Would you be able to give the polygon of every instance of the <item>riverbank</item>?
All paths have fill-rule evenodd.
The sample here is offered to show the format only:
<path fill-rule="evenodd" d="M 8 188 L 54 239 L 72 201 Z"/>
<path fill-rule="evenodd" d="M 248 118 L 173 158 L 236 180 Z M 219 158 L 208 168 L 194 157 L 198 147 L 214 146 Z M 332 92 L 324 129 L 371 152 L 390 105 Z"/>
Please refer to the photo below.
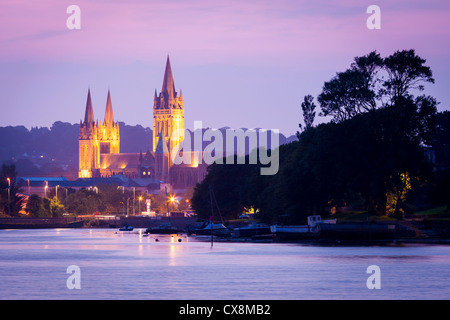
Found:
<path fill-rule="evenodd" d="M 266 243 L 272 242 L 281 243 L 296 243 L 324 245 L 381 245 L 420 244 L 441 244 L 446 245 L 450 244 L 450 220 L 438 220 L 422 219 L 420 220 L 403 220 L 392 222 L 386 222 L 395 226 L 395 231 L 392 236 L 384 239 L 377 239 L 368 237 L 366 233 L 362 233 L 348 232 L 344 234 L 340 233 L 336 233 L 331 238 L 329 234 L 318 235 L 304 239 L 286 239 L 280 238 L 273 234 L 260 235 L 252 237 L 214 237 L 214 242 L 243 242 Z M 0 218 L 0 229 L 43 229 L 66 228 L 102 228 L 117 229 L 125 225 L 130 225 L 137 229 L 140 228 L 149 228 L 169 224 L 173 227 L 187 231 L 190 226 L 194 226 L 198 223 L 196 217 L 182 218 L 178 218 L 160 217 L 156 218 L 144 217 L 127 217 L 121 216 L 113 219 L 105 220 L 91 217 L 49 218 Z M 229 227 L 239 227 L 245 225 L 245 221 L 239 221 L 229 225 Z M 204 235 L 204 241 L 210 241 L 210 237 Z"/>
<path fill-rule="evenodd" d="M 0 218 L 0 229 L 36 229 L 59 228 L 83 228 L 85 221 L 81 219 L 74 217 L 76 218 Z"/>
<path fill-rule="evenodd" d="M 93 217 L 81 217 L 53 218 L 32 218 L 26 217 L 4 218 L 5 217 L 0 218 L 0 229 L 41 229 L 64 228 L 119 228 L 125 225 L 130 225 L 136 228 L 147 228 L 169 223 L 173 226 L 178 228 L 185 229 L 188 225 L 192 225 L 196 224 L 196 218 L 190 217 L 184 218 L 162 217 L 155 218 L 147 217 L 129 217 L 119 216 L 113 219 L 101 219 Z"/>

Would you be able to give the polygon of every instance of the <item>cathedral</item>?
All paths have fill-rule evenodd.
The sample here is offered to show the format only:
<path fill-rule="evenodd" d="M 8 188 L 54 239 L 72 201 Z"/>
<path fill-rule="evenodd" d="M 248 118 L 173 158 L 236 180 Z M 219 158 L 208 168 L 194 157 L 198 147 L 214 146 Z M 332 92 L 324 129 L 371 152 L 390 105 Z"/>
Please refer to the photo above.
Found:
<path fill-rule="evenodd" d="M 171 153 L 184 140 L 184 109 L 182 91 L 176 92 L 169 56 L 167 58 L 162 88 L 159 96 L 155 88 L 153 108 L 153 151 L 148 150 L 145 154 L 139 153 L 120 153 L 120 134 L 118 121 L 114 121 L 113 111 L 110 92 L 108 91 L 105 113 L 104 122 L 95 121 L 94 116 L 90 90 L 88 90 L 84 121 L 80 121 L 79 138 L 79 178 L 106 177 L 117 175 L 123 175 L 129 178 L 146 179 L 160 183 L 169 184 L 175 188 L 187 188 L 193 186 L 204 178 L 206 171 L 205 165 L 197 165 L 194 160 L 189 164 L 173 164 Z M 189 156 L 194 159 L 193 151 Z"/>

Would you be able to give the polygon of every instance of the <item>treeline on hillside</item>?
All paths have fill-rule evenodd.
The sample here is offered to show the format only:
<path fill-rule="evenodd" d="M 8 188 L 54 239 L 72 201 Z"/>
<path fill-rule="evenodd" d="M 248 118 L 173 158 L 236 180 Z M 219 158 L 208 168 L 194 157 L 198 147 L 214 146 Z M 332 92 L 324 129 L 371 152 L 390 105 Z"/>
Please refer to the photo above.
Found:
<path fill-rule="evenodd" d="M 260 175 L 260 164 L 250 165 L 247 158 L 244 164 L 214 164 L 208 167 L 208 172 L 203 182 L 196 186 L 191 205 L 200 217 L 208 218 L 212 211 L 225 219 L 236 218 L 245 207 L 253 207 L 258 210 L 258 218 L 265 222 L 304 223 L 308 215 L 315 214 L 329 215 L 332 207 L 351 207 L 356 210 L 363 210 L 372 215 L 387 215 L 400 218 L 407 213 L 430 206 L 450 205 L 450 138 L 450 112 L 437 113 L 437 101 L 431 96 L 413 94 L 424 90 L 424 83 L 434 83 L 431 70 L 425 64 L 425 60 L 417 56 L 413 50 L 403 50 L 385 58 L 374 52 L 362 57 L 356 57 L 351 67 L 324 84 L 323 91 L 318 97 L 322 116 L 334 116 L 331 122 L 313 126 L 316 109 L 313 96 L 306 96 L 302 105 L 304 124 L 298 134 L 298 141 L 283 145 L 279 149 L 279 170 L 276 175 L 268 176 Z M 215 210 L 215 202 L 220 211 Z M 210 197 L 211 189 L 214 197 Z"/>
<path fill-rule="evenodd" d="M 20 175 L 37 174 L 41 173 L 46 174 L 51 173 L 52 170 L 56 170 L 52 164 L 66 165 L 76 169 L 78 166 L 78 146 L 79 124 L 73 124 L 57 121 L 50 128 L 44 127 L 34 127 L 29 130 L 23 126 L 14 126 L 0 127 L 0 163 L 14 163 Z M 121 143 L 121 152 L 126 153 L 133 153 L 144 152 L 152 148 L 152 130 L 139 125 L 133 126 L 127 125 L 123 122 L 119 122 Z"/>
<path fill-rule="evenodd" d="M 56 171 L 59 175 L 62 171 L 62 168 L 67 171 L 74 170 L 76 171 L 78 167 L 78 146 L 79 124 L 73 124 L 57 121 L 50 128 L 44 127 L 34 127 L 29 130 L 23 126 L 14 126 L 0 127 L 0 163 L 15 164 L 17 170 L 21 176 L 34 175 L 50 175 Z M 119 121 L 120 133 L 120 149 L 122 153 L 134 153 L 145 152 L 152 149 L 152 130 L 139 125 L 131 126 Z M 287 137 L 281 134 L 279 143 L 282 144 L 295 140 L 295 136 Z M 205 148 L 209 142 L 202 141 L 202 148 Z M 222 135 L 225 137 L 226 128 L 221 128 Z M 226 143 L 224 138 L 223 146 L 225 147 Z M 205 129 L 199 134 L 203 135 Z M 192 138 L 193 133 L 189 130 Z M 194 150 L 194 145 L 191 146 L 192 150 Z"/>

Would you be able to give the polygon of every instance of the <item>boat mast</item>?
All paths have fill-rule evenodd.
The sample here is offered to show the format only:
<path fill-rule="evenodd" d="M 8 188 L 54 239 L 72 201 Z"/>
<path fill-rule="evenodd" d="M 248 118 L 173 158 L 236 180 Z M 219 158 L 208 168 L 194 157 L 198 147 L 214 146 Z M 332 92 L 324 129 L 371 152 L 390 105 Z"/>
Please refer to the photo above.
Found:
<path fill-rule="evenodd" d="M 213 206 L 212 191 L 212 187 L 213 186 L 209 185 L 210 196 L 211 212 L 210 219 L 211 237 L 211 248 L 213 245 L 213 223 L 214 219 L 213 214 Z"/>

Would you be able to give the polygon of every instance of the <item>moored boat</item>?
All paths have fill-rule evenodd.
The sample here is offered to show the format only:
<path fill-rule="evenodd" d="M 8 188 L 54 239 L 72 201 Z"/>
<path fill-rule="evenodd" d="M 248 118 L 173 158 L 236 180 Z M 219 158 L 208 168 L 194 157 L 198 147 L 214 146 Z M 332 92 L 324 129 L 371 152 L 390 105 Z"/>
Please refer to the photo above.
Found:
<path fill-rule="evenodd" d="M 211 227 L 211 222 L 208 223 L 203 225 L 196 229 L 191 232 L 197 235 L 209 235 L 213 234 L 215 236 L 231 236 L 231 231 L 222 224 L 220 223 L 213 223 Z"/>
<path fill-rule="evenodd" d="M 183 229 L 178 228 L 174 227 L 169 224 L 160 224 L 159 226 L 151 227 L 147 228 L 144 233 L 147 234 L 177 234 L 183 232 Z"/>
<path fill-rule="evenodd" d="M 118 230 L 120 231 L 133 231 L 133 227 L 130 225 L 124 225 L 123 227 Z"/>
<path fill-rule="evenodd" d="M 284 239 L 303 239 L 316 237 L 318 234 L 318 230 L 317 226 L 323 223 L 320 215 L 307 216 L 307 225 L 292 225 L 288 226 L 278 225 L 274 225 L 270 226 L 271 232 L 279 238 Z"/>
<path fill-rule="evenodd" d="M 266 224 L 260 224 L 254 223 L 249 225 L 241 227 L 233 228 L 232 231 L 233 236 L 239 238 L 247 237 L 251 237 L 259 235 L 263 235 L 272 234 L 270 226 L 264 225 Z"/>

